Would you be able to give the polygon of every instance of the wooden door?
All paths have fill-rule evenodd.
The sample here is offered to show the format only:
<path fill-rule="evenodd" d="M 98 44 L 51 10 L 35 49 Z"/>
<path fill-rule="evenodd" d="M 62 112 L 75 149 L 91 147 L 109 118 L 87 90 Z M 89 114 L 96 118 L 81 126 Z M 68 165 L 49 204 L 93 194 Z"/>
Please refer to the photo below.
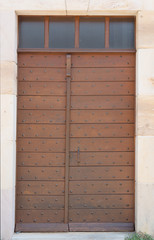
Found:
<path fill-rule="evenodd" d="M 62 53 L 20 53 L 18 61 L 18 110 L 17 173 L 16 231 L 130 231 L 134 229 L 134 104 L 135 68 L 135 53 L 74 53 L 70 54 Z"/>
<path fill-rule="evenodd" d="M 134 96 L 135 64 L 135 55 L 130 53 L 82 53 L 82 54 L 72 54 L 72 70 L 71 93 L 71 112 L 70 135 L 70 163 L 69 186 L 69 223 L 70 231 L 128 231 L 133 230 L 134 216 L 134 105 L 135 101 Z"/>
<path fill-rule="evenodd" d="M 65 54 L 33 54 L 28 53 L 24 54 L 19 54 L 18 61 L 19 68 L 18 71 L 18 131 L 17 154 L 17 190 L 16 213 L 16 231 L 68 231 L 68 224 L 64 224 L 64 210 L 65 160 L 66 143 L 65 139 L 66 109 L 66 85 Z"/>

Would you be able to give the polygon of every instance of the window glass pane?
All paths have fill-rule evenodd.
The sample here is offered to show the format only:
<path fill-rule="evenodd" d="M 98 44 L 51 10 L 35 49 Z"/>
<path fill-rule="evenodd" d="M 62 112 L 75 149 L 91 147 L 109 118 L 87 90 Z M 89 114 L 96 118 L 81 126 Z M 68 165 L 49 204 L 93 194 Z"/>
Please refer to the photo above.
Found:
<path fill-rule="evenodd" d="M 110 21 L 110 40 L 109 45 L 110 43 L 110 48 L 128 49 L 133 49 L 134 47 L 134 20 L 129 18 L 111 18 Z"/>
<path fill-rule="evenodd" d="M 19 48 L 44 48 L 44 17 L 19 17 Z"/>
<path fill-rule="evenodd" d="M 79 35 L 80 33 L 79 40 L 79 44 L 80 48 L 104 48 L 105 46 L 105 29 L 104 18 L 92 18 L 90 17 L 86 18 L 82 18 L 81 16 L 80 21 L 80 30 Z"/>
<path fill-rule="evenodd" d="M 52 48 L 74 48 L 75 42 L 75 18 L 73 17 L 52 17 L 50 18 L 49 29 L 49 47 Z"/>

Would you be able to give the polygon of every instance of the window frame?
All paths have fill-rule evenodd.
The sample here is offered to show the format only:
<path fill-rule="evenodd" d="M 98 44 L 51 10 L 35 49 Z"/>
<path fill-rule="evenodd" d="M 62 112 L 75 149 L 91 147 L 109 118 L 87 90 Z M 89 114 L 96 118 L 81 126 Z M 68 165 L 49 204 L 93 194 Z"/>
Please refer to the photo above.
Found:
<path fill-rule="evenodd" d="M 80 20 L 80 16 L 72 16 L 74 15 L 65 16 L 66 17 L 74 17 L 75 19 L 75 41 L 74 48 L 59 48 L 61 49 L 55 48 L 49 48 L 49 29 L 50 17 L 55 17 L 55 16 L 48 15 L 50 16 L 41 16 L 44 17 L 44 48 L 19 48 L 19 23 L 20 25 L 19 18 L 24 15 L 19 15 L 18 18 L 18 47 L 17 51 L 20 52 L 71 52 L 69 53 L 74 52 L 136 52 L 136 17 L 134 16 L 123 16 L 119 15 L 103 16 L 104 15 L 98 16 L 86 16 L 82 15 L 81 17 L 89 18 L 90 17 L 97 18 L 101 17 L 100 18 L 104 17 L 105 19 L 105 48 L 96 48 L 98 49 L 90 48 L 85 48 L 83 49 L 79 47 L 79 32 Z M 122 19 L 128 18 L 126 19 L 131 18 L 133 21 L 134 19 L 134 48 L 127 49 L 121 48 L 123 49 L 110 48 L 109 43 L 109 38 L 110 18 L 115 18 L 113 17 L 118 18 L 124 18 Z M 35 17 L 35 15 L 29 15 L 26 17 Z M 59 16 L 56 15 L 56 17 L 64 17 L 64 16 Z"/>

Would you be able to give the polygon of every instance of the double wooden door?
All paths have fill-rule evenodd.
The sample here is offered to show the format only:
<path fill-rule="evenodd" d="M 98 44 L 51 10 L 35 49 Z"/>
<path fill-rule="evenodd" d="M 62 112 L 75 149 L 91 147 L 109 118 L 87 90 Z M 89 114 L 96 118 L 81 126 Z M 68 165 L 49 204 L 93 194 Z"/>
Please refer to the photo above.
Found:
<path fill-rule="evenodd" d="M 62 53 L 19 53 L 18 60 L 18 104 L 17 145 L 17 179 L 16 202 L 16 231 L 130 231 L 134 229 L 134 113 L 135 53 L 74 53 L 70 54 Z"/>

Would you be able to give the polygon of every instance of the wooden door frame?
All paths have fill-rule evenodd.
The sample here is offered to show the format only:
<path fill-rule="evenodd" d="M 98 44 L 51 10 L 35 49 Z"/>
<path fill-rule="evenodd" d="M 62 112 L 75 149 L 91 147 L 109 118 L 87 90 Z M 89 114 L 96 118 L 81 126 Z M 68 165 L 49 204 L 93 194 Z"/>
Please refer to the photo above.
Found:
<path fill-rule="evenodd" d="M 69 53 L 135 53 L 136 51 L 136 20 L 134 16 L 111 16 L 111 17 L 128 18 L 133 18 L 135 19 L 134 24 L 135 22 L 135 40 L 134 38 L 135 44 L 135 49 L 113 49 L 109 48 L 109 22 L 110 16 L 105 16 L 105 48 L 103 49 L 83 49 L 79 48 L 79 16 L 75 16 L 75 48 L 61 49 L 49 48 L 49 16 L 44 16 L 44 24 L 45 28 L 44 35 L 44 48 L 19 48 L 17 49 L 17 53 L 66 53 L 67 58 L 65 59 L 69 66 L 69 56 L 68 58 Z M 68 221 L 67 222 L 68 214 L 66 214 L 67 209 L 66 207 L 65 214 L 65 223 L 60 224 L 56 223 L 45 223 L 39 224 L 38 229 L 36 225 L 36 227 L 34 231 L 33 224 L 28 223 L 26 226 L 28 230 L 27 229 L 28 232 L 30 228 L 32 232 L 46 231 L 54 232 L 57 231 L 63 231 L 61 232 L 69 231 L 69 229 L 73 226 L 74 230 L 75 231 L 76 231 L 73 225 Z M 114 228 L 116 232 L 117 231 L 133 231 L 135 227 L 131 224 L 130 226 L 125 226 L 128 224 L 123 224 L 123 230 L 122 230 L 122 226 L 118 223 L 116 223 Z M 98 226 L 100 230 L 101 227 L 101 229 L 105 228 L 105 231 L 109 231 L 113 230 L 113 224 L 111 223 L 96 223 Z M 69 131 L 69 127 L 67 127 L 67 123 L 68 123 L 70 117 L 70 113 L 68 111 L 66 119 L 66 139 L 67 139 Z M 70 88 L 70 79 L 69 70 L 68 70 L 66 75 L 68 82 L 67 87 L 69 91 Z M 67 159 L 68 157 L 69 147 L 70 146 L 66 147 L 66 163 L 68 162 Z M 17 228 L 16 226 L 16 231 L 18 231 L 18 226 L 21 232 L 21 227 L 19 223 Z M 102 16 L 81 16 L 84 17 L 104 17 Z M 65 187 L 65 194 L 67 194 L 69 189 Z M 91 229 L 96 226 L 91 226 L 90 222 L 89 224 L 88 224 Z M 66 197 L 66 203 L 68 206 L 68 200 Z M 68 107 L 70 103 L 69 104 L 70 99 L 68 99 Z M 68 171 L 66 171 L 66 175 L 67 177 L 68 175 Z M 82 228 L 79 223 L 77 226 Z M 24 228 L 23 231 L 26 231 L 26 228 Z M 134 192 L 134 199 L 135 197 L 135 190 Z M 68 177 L 66 179 L 66 181 L 68 181 Z M 61 17 L 63 16 L 58 16 Z M 67 17 L 69 16 L 64 16 Z M 136 121 L 135 124 L 136 126 Z M 135 188 L 135 183 L 134 186 Z"/>

